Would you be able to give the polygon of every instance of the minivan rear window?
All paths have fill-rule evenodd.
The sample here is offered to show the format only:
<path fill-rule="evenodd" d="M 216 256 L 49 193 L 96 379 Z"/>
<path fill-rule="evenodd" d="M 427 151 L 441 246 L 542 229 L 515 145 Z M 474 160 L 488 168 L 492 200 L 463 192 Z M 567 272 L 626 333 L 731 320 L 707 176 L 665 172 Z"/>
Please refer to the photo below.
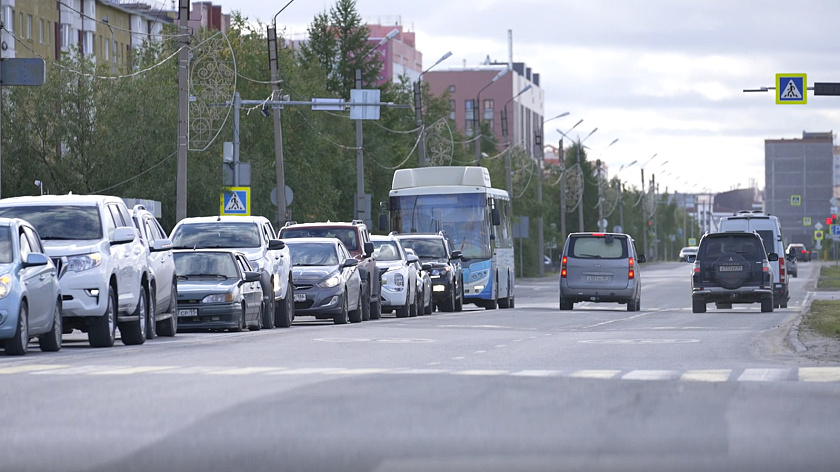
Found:
<path fill-rule="evenodd" d="M 701 242 L 698 259 L 702 260 L 707 258 L 712 259 L 716 258 L 724 254 L 739 254 L 750 258 L 759 256 L 762 248 L 756 240 L 754 236 L 747 237 L 738 235 L 731 235 L 727 236 L 721 236 L 711 237 Z"/>
<path fill-rule="evenodd" d="M 611 235 L 573 236 L 569 242 L 569 250 L 567 256 L 577 258 L 619 259 L 628 258 L 627 238 Z"/>
<path fill-rule="evenodd" d="M 757 232 L 760 236 L 763 242 L 764 247 L 767 254 L 775 252 L 774 247 L 774 238 L 773 231 L 769 230 L 759 230 L 755 232 Z"/>

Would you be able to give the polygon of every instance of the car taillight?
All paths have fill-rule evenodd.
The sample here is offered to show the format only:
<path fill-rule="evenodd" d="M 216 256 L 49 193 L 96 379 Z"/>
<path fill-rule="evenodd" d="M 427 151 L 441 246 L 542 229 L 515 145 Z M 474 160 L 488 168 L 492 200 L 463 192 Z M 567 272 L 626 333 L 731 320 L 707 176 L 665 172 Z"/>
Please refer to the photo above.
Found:
<path fill-rule="evenodd" d="M 560 274 L 561 278 L 566 278 L 567 276 L 567 257 L 563 255 L 561 262 L 561 267 Z"/>
<path fill-rule="evenodd" d="M 784 258 L 780 258 L 778 259 L 779 265 L 779 278 L 781 283 L 785 283 L 786 274 L 784 260 Z"/>
<path fill-rule="evenodd" d="M 635 274 L 634 265 L 634 260 L 631 256 L 628 260 L 629 265 L 628 270 L 628 279 L 634 279 Z"/>

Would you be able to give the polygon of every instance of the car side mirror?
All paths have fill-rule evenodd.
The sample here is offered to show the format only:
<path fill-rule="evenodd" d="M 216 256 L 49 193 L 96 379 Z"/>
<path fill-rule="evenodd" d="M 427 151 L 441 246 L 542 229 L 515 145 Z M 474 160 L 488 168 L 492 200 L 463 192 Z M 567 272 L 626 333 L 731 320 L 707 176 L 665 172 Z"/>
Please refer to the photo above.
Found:
<path fill-rule="evenodd" d="M 357 266 L 359 262 L 357 259 L 353 258 L 348 258 L 350 259 L 347 259 L 341 264 L 341 268 L 345 268 L 350 267 Z"/>
<path fill-rule="evenodd" d="M 491 217 L 493 226 L 498 226 L 501 224 L 501 220 L 500 211 L 498 208 L 493 208 L 491 212 Z"/>
<path fill-rule="evenodd" d="M 406 261 L 409 263 L 419 262 L 419 257 L 415 254 L 408 254 L 406 257 Z"/>
<path fill-rule="evenodd" d="M 279 239 L 270 239 L 268 245 L 268 250 L 281 250 L 285 248 L 286 246 L 285 242 Z"/>
<path fill-rule="evenodd" d="M 646 258 L 644 254 L 639 254 L 636 259 L 638 263 L 642 263 L 646 262 Z"/>
<path fill-rule="evenodd" d="M 123 226 L 115 229 L 110 241 L 111 245 L 123 244 L 133 242 L 137 237 L 137 231 L 134 227 Z"/>
<path fill-rule="evenodd" d="M 462 251 L 458 250 L 453 250 L 450 257 L 450 260 L 453 260 L 462 258 Z"/>
<path fill-rule="evenodd" d="M 41 253 L 30 253 L 22 264 L 23 268 L 46 265 L 49 261 L 48 257 Z"/>
<path fill-rule="evenodd" d="M 243 278 L 243 282 L 256 282 L 260 281 L 261 277 L 261 276 L 260 272 L 249 271 L 245 271 L 244 274 Z"/>
<path fill-rule="evenodd" d="M 157 252 L 164 251 L 172 249 L 172 244 L 171 240 L 167 238 L 155 240 L 150 248 L 150 252 Z"/>
<path fill-rule="evenodd" d="M 365 255 L 365 257 L 371 257 L 371 256 L 374 252 L 374 246 L 372 242 L 369 241 L 364 243 L 363 247 Z"/>
<path fill-rule="evenodd" d="M 432 270 L 432 264 L 428 263 L 423 263 L 421 266 L 423 270 L 428 272 Z"/>
<path fill-rule="evenodd" d="M 769 253 L 767 256 L 768 260 L 772 262 L 778 261 L 779 259 L 778 254 L 776 253 Z"/>

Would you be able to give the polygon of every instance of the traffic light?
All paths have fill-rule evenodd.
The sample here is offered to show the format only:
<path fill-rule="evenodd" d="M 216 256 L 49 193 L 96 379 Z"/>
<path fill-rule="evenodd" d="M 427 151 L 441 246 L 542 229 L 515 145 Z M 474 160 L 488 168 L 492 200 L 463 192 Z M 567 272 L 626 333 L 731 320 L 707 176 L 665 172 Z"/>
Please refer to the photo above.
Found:
<path fill-rule="evenodd" d="M 826 225 L 830 225 L 837 224 L 837 214 L 833 214 L 829 217 L 826 217 L 825 221 Z"/>

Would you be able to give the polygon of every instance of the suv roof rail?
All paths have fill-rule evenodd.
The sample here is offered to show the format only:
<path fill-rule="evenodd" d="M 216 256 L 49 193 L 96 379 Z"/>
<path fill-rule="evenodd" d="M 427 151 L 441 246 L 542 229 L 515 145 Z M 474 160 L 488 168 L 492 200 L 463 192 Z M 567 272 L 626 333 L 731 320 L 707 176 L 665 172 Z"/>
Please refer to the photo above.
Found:
<path fill-rule="evenodd" d="M 293 220 L 290 220 L 285 222 L 284 226 L 289 226 L 297 224 L 297 222 Z"/>
<path fill-rule="evenodd" d="M 391 231 L 388 235 L 390 236 L 394 236 L 399 235 L 399 232 L 395 231 Z"/>
<path fill-rule="evenodd" d="M 146 210 L 146 207 L 142 204 L 136 204 L 135 206 L 134 204 L 133 210 L 137 211 L 138 210 Z"/>
<path fill-rule="evenodd" d="M 355 219 L 351 221 L 351 224 L 357 225 L 358 224 L 364 224 L 364 222 L 363 220 L 359 220 Z"/>

